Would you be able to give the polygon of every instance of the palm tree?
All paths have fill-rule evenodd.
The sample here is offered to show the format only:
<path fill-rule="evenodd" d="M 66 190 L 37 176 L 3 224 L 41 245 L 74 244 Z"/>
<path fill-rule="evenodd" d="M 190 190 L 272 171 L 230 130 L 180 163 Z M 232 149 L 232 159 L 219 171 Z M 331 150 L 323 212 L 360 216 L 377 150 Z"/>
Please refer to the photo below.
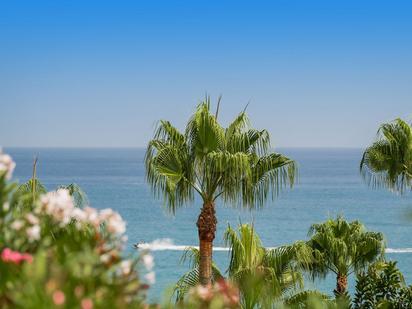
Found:
<path fill-rule="evenodd" d="M 240 291 L 242 308 L 248 309 L 257 308 L 271 308 L 274 302 L 286 299 L 289 293 L 294 290 L 303 288 L 303 277 L 300 269 L 309 265 L 311 261 L 311 250 L 304 242 L 297 242 L 291 245 L 278 247 L 274 249 L 267 249 L 263 246 L 259 237 L 254 230 L 253 226 L 248 224 L 243 224 L 238 227 L 238 231 L 233 230 L 229 225 L 224 236 L 226 245 L 230 246 L 230 262 L 228 270 L 229 278 L 236 283 Z M 294 294 L 295 299 L 299 298 Z M 304 293 L 311 293 L 307 291 Z"/>
<path fill-rule="evenodd" d="M 365 228 L 359 221 L 347 222 L 341 216 L 334 220 L 330 219 L 325 222 L 318 224 L 313 224 L 308 232 L 311 238 L 307 243 L 313 250 L 313 264 L 309 267 L 313 277 L 325 277 L 327 273 L 331 272 L 335 274 L 337 279 L 336 289 L 334 291 L 336 296 L 344 296 L 347 292 L 347 279 L 350 274 L 358 272 L 365 269 L 368 265 L 383 256 L 385 247 L 383 236 L 381 233 L 369 232 Z"/>
<path fill-rule="evenodd" d="M 35 200 L 39 198 L 43 194 L 47 194 L 47 189 L 40 181 L 37 177 L 37 168 L 38 158 L 36 157 L 33 162 L 32 177 L 26 182 L 17 186 L 16 195 L 15 201 L 20 201 L 20 207 L 32 207 Z M 87 195 L 80 186 L 74 183 L 67 185 L 59 185 L 56 190 L 61 189 L 66 189 L 72 197 L 75 206 L 82 208 L 89 204 Z"/>
<path fill-rule="evenodd" d="M 230 262 L 227 270 L 228 280 L 233 281 L 239 289 L 242 308 L 271 308 L 284 302 L 291 306 L 300 304 L 313 297 L 326 300 L 328 296 L 315 291 L 299 291 L 295 294 L 290 292 L 303 288 L 303 277 L 300 270 L 310 266 L 312 249 L 302 242 L 298 242 L 292 245 L 269 249 L 264 248 L 252 225 L 242 224 L 235 230 L 229 226 L 225 232 L 225 242 L 230 251 Z M 176 301 L 182 301 L 189 290 L 199 284 L 198 270 L 199 252 L 196 248 L 189 248 L 182 257 L 182 262 L 189 258 L 192 268 L 180 278 L 175 287 Z M 213 279 L 217 280 L 223 278 L 217 267 L 213 263 Z"/>
<path fill-rule="evenodd" d="M 411 187 L 412 183 L 412 129 L 410 124 L 398 118 L 392 122 L 381 125 L 378 131 L 378 137 L 376 141 L 365 150 L 360 165 L 361 172 L 365 179 L 374 187 L 382 186 L 394 191 L 402 193 L 407 188 Z"/>
<path fill-rule="evenodd" d="M 215 115 L 210 112 L 210 100 L 207 99 L 198 106 L 186 127 L 185 133 L 181 133 L 167 121 L 160 121 L 153 138 L 148 145 L 145 159 L 147 180 L 157 196 L 162 196 L 169 209 L 173 214 L 179 206 L 194 200 L 195 191 L 200 197 L 203 204 L 197 222 L 200 252 L 199 271 L 201 285 L 206 285 L 211 282 L 212 272 L 212 252 L 216 229 L 217 221 L 215 214 L 215 203 L 218 198 L 235 207 L 239 205 L 250 208 L 263 206 L 269 196 L 275 197 L 283 187 L 288 184 L 293 185 L 296 171 L 296 166 L 294 161 L 280 154 L 270 152 L 269 133 L 265 130 L 260 131 L 250 128 L 246 112 L 242 111 L 226 129 L 217 122 L 218 108 Z"/>

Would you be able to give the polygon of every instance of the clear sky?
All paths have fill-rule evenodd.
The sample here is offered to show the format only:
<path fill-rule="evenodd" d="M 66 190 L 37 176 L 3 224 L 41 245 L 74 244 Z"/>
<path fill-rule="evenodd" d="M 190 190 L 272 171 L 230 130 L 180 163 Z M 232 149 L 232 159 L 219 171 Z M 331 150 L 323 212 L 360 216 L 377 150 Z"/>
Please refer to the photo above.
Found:
<path fill-rule="evenodd" d="M 220 1 L 17 1 L 0 1 L 0 146 L 145 146 L 158 119 L 169 119 L 181 129 L 206 91 L 215 99 L 219 94 L 223 95 L 221 118 L 224 123 L 233 117 L 250 101 L 248 109 L 253 126 L 270 130 L 274 146 L 355 147 L 367 145 L 374 137 L 379 124 L 399 116 L 410 119 L 412 114 L 412 1 L 324 0 Z"/>

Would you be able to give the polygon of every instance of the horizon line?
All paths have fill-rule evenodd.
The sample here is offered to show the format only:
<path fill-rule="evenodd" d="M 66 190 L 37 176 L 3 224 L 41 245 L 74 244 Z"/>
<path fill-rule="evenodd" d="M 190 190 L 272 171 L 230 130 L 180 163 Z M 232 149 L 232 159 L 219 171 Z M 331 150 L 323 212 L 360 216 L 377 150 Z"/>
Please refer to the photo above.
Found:
<path fill-rule="evenodd" d="M 0 149 L 144 149 L 148 146 L 0 146 Z M 362 149 L 366 146 L 279 146 L 277 147 L 272 147 L 272 149 Z"/>

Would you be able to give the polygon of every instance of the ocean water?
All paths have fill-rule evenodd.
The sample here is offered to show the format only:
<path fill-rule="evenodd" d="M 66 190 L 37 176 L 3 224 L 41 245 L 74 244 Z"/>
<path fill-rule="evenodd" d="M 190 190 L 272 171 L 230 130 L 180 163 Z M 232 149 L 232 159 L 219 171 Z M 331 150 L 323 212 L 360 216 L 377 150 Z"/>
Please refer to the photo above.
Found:
<path fill-rule="evenodd" d="M 361 149 L 297 149 L 279 149 L 299 163 L 299 183 L 291 190 L 286 190 L 276 201 L 269 201 L 263 209 L 254 211 L 236 209 L 217 201 L 218 229 L 215 244 L 218 248 L 223 246 L 223 232 L 228 223 L 234 226 L 240 223 L 253 222 L 265 246 L 272 247 L 307 238 L 307 232 L 311 224 L 341 214 L 350 220 L 359 219 L 371 230 L 384 232 L 388 248 L 387 259 L 398 260 L 398 266 L 403 272 L 408 283 L 412 283 L 412 271 L 410 267 L 412 260 L 412 220 L 409 215 L 412 210 L 412 195 L 399 196 L 383 190 L 370 189 L 363 181 L 359 173 L 359 163 L 362 153 Z M 137 254 L 131 244 L 144 241 L 152 249 L 155 258 L 156 284 L 151 287 L 149 298 L 154 301 L 161 301 L 165 289 L 170 287 L 189 266 L 179 264 L 184 246 L 197 245 L 197 232 L 195 224 L 201 205 L 199 200 L 178 210 L 175 217 L 168 213 L 162 201 L 155 199 L 145 181 L 143 158 L 145 149 L 87 149 L 11 148 L 4 150 L 12 155 L 17 164 L 14 176 L 16 180 L 23 182 L 30 178 L 33 158 L 36 154 L 39 158 L 38 176 L 50 191 L 60 184 L 77 183 L 85 190 L 93 207 L 100 208 L 112 208 L 118 211 L 127 222 L 128 250 L 129 254 Z M 304 283 L 309 288 L 315 287 L 329 293 L 334 289 L 334 278 L 330 276 L 324 280 Z M 214 258 L 222 270 L 226 269 L 228 261 L 228 252 L 222 248 L 214 252 Z M 353 277 L 350 283 L 353 288 Z"/>

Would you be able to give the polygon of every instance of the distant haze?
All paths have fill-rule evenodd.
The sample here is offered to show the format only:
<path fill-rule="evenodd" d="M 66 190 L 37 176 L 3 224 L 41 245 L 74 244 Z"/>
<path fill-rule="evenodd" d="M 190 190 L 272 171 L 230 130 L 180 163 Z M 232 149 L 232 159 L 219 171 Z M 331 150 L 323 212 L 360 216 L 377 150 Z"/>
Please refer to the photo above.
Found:
<path fill-rule="evenodd" d="M 270 1 L 2 1 L 0 5 L 0 146 L 100 147 L 145 146 L 151 136 L 157 119 L 167 119 L 181 129 L 207 91 L 215 102 L 218 95 L 223 94 L 220 118 L 224 125 L 249 103 L 248 112 L 255 128 L 269 129 L 274 146 L 285 147 L 363 147 L 372 141 L 380 123 L 399 117 L 412 119 L 412 1 L 313 1 L 279 0 Z"/>

